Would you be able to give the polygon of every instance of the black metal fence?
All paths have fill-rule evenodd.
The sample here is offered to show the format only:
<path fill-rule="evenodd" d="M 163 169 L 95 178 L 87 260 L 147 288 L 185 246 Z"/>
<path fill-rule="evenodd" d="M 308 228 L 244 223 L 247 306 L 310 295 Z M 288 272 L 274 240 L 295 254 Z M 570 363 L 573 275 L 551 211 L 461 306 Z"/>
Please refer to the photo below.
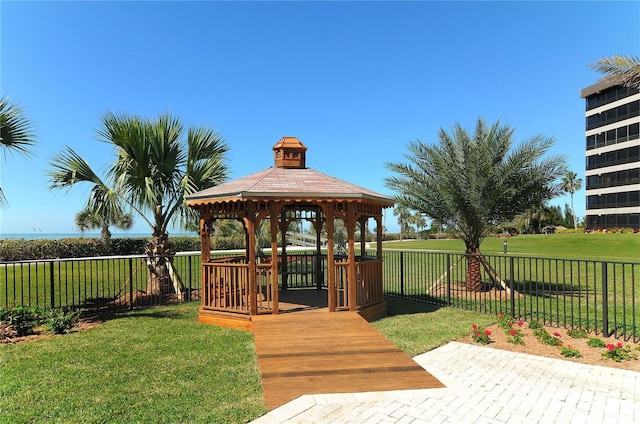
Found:
<path fill-rule="evenodd" d="M 536 320 L 549 325 L 578 328 L 637 342 L 640 338 L 640 263 L 530 257 L 506 255 L 485 255 L 479 258 L 482 289 L 478 291 L 467 286 L 467 269 L 469 256 L 445 252 L 384 250 L 384 295 L 493 314 L 502 313 L 522 320 Z M 146 257 L 142 255 L 114 257 L 25 261 L 0 263 L 0 308 L 16 306 L 81 309 L 87 314 L 103 314 L 120 312 L 162 303 L 194 300 L 199 298 L 201 268 L 200 253 L 192 252 L 175 255 L 172 260 L 175 271 L 181 277 L 183 289 L 180 293 L 163 297 L 145 296 L 149 279 Z M 311 256 L 297 252 L 291 256 L 289 287 L 318 287 L 317 281 L 296 257 L 306 261 Z"/>
<path fill-rule="evenodd" d="M 482 289 L 478 291 L 467 285 L 468 255 L 443 252 L 409 251 L 394 251 L 384 250 L 385 294 L 410 300 L 451 306 L 491 314 L 502 313 L 522 320 L 536 320 L 548 325 L 583 329 L 608 336 L 613 336 L 637 342 L 640 338 L 640 263 L 529 257 L 506 255 L 485 255 L 476 257 L 480 263 Z"/>
<path fill-rule="evenodd" d="M 169 302 L 186 301 L 198 296 L 198 290 L 200 286 L 200 255 L 192 253 L 174 255 L 172 262 L 175 271 L 180 277 L 183 288 L 179 293 L 164 297 L 143 295 L 149 282 L 149 269 L 146 256 L 142 255 L 21 261 L 0 263 L 0 308 L 17 306 L 38 307 L 45 309 L 64 308 L 81 309 L 84 314 L 106 314 L 120 312 Z"/>

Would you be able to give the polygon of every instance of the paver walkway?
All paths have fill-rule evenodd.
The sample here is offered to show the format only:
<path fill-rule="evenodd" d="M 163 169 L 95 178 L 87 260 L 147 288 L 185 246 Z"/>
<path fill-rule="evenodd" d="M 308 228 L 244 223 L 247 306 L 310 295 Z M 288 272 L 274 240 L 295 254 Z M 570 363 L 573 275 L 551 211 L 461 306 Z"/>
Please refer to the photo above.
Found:
<path fill-rule="evenodd" d="M 325 309 L 316 311 L 260 316 L 253 321 L 253 329 L 263 390 L 267 408 L 271 410 L 305 394 L 324 393 L 340 393 L 410 389 L 440 388 L 444 385 L 386 338 L 358 314 L 354 312 L 342 312 L 330 313 Z"/>
<path fill-rule="evenodd" d="M 426 390 L 392 391 L 361 393 L 308 395 L 300 397 L 254 421 L 253 424 L 308 423 L 454 423 L 458 424 L 485 423 L 546 424 L 550 423 L 601 424 L 625 424 L 640 423 L 640 372 L 577 363 L 565 360 L 523 354 L 467 344 L 453 342 L 414 358 L 445 384 L 446 388 Z"/>

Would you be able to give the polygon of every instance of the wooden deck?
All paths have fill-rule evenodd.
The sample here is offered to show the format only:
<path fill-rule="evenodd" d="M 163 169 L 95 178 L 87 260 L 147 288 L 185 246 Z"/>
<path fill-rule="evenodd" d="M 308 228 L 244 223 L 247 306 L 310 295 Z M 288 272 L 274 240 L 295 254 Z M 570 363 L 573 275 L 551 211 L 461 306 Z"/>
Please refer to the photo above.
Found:
<path fill-rule="evenodd" d="M 319 310 L 260 316 L 252 323 L 264 396 L 267 407 L 270 411 L 304 394 L 340 393 L 434 388 L 444 387 L 442 383 L 414 362 L 410 357 L 389 341 L 364 319 L 355 312 L 340 312 L 330 313 L 325 309 Z"/>

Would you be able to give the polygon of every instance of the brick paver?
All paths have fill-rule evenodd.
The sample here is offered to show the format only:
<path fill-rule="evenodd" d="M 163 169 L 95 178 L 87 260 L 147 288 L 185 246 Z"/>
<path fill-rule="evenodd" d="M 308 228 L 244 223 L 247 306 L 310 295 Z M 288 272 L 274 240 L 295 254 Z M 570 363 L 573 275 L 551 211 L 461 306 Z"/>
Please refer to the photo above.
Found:
<path fill-rule="evenodd" d="M 568 361 L 505 351 L 467 344 L 453 342 L 416 357 L 415 361 L 444 383 L 447 388 L 433 389 L 343 394 L 305 395 L 255 420 L 253 424 L 300 423 L 400 423 L 404 424 L 437 423 L 518 423 L 527 424 L 570 423 L 625 424 L 640 423 L 640 372 L 582 364 Z"/>

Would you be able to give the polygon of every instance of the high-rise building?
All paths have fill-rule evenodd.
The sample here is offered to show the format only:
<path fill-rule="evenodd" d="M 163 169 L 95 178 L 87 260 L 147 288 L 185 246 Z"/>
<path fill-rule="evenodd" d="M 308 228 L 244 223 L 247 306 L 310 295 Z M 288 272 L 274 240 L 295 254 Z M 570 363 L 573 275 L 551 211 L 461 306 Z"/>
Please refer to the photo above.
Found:
<path fill-rule="evenodd" d="M 601 81 L 581 90 L 581 97 L 586 100 L 586 220 L 585 225 L 587 229 L 631 228 L 640 229 L 640 91 L 635 89 Z"/>

